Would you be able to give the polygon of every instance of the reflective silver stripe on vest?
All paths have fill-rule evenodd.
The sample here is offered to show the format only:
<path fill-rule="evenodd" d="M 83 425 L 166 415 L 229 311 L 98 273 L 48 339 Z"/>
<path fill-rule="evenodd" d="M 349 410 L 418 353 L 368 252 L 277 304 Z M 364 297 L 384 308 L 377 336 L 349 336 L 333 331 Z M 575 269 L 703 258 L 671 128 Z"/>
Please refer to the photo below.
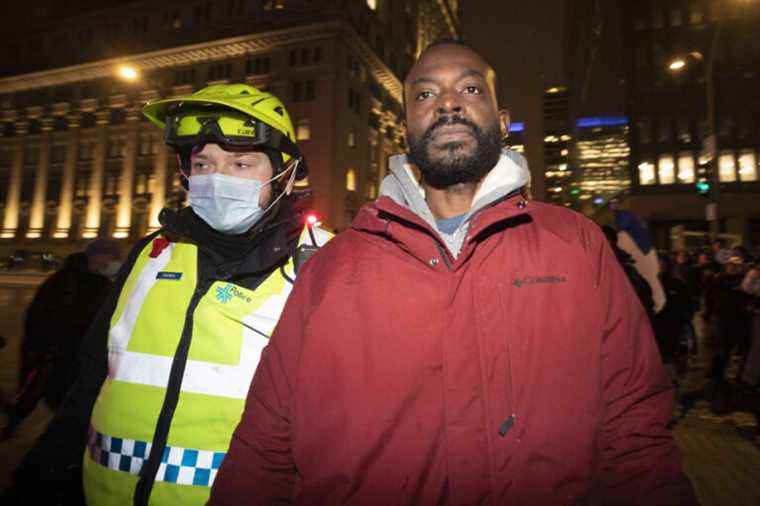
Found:
<path fill-rule="evenodd" d="M 291 284 L 286 282 L 281 293 L 269 296 L 262 306 L 243 318 L 242 341 L 239 363 L 235 366 L 188 359 L 181 387 L 181 391 L 238 399 L 245 399 L 262 352 L 269 340 L 261 334 L 271 335 L 291 289 Z M 172 361 L 171 357 L 127 350 L 134 327 L 148 293 L 157 281 L 157 274 L 169 263 L 176 244 L 172 242 L 157 258 L 149 260 L 138 277 L 123 314 L 111 330 L 109 349 L 109 376 L 115 380 L 164 388 L 168 385 Z"/>

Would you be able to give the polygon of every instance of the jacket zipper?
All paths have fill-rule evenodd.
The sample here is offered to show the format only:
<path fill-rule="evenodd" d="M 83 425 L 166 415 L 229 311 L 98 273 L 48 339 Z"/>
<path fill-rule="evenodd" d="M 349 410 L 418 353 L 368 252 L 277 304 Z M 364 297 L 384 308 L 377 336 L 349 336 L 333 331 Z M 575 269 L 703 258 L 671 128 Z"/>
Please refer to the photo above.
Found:
<path fill-rule="evenodd" d="M 191 342 L 194 317 L 194 312 L 202 298 L 214 282 L 214 279 L 203 279 L 201 283 L 197 286 L 189 304 L 181 337 L 174 355 L 164 401 L 157 421 L 149 456 L 143 465 L 139 474 L 139 478 L 133 497 L 133 506 L 147 506 L 155 480 L 167 443 L 168 435 L 181 390 L 181 385 L 188 357 Z M 199 267 L 198 272 L 202 272 Z"/>

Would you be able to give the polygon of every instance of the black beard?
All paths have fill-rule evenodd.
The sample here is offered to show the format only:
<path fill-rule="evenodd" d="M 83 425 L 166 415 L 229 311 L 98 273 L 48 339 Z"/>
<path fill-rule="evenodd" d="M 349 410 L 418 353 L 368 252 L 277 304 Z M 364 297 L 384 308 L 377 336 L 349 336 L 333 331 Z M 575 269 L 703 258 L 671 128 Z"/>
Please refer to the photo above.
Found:
<path fill-rule="evenodd" d="M 437 189 L 444 189 L 457 184 L 479 182 L 498 162 L 501 152 L 501 138 L 498 124 L 484 132 L 473 122 L 459 116 L 443 116 L 429 127 L 419 139 L 409 135 L 407 140 L 409 145 L 408 159 L 420 169 L 423 181 L 430 186 Z M 476 141 L 476 147 L 473 154 L 469 156 L 456 152 L 462 148 L 462 142 L 450 142 L 442 145 L 442 150 L 446 153 L 440 161 L 430 160 L 429 147 L 434 131 L 443 125 L 462 124 L 471 127 Z"/>

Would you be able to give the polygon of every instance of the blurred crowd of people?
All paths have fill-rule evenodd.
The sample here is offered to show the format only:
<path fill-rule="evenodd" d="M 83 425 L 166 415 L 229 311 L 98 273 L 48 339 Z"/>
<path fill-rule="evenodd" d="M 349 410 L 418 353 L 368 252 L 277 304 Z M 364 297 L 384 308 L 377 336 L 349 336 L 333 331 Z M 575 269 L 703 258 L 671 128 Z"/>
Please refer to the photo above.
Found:
<path fill-rule="evenodd" d="M 730 385 L 746 393 L 757 394 L 760 383 L 760 267 L 759 258 L 742 246 L 728 247 L 721 239 L 708 247 L 685 251 L 660 253 L 660 280 L 667 296 L 666 306 L 651 319 L 664 364 L 676 382 L 686 373 L 689 355 L 698 354 L 698 344 L 694 327 L 695 316 L 701 320 L 705 335 L 706 353 L 711 353 L 710 367 L 706 375 L 713 385 Z M 738 369 L 733 377 L 727 378 L 727 370 L 733 355 L 740 357 Z"/>

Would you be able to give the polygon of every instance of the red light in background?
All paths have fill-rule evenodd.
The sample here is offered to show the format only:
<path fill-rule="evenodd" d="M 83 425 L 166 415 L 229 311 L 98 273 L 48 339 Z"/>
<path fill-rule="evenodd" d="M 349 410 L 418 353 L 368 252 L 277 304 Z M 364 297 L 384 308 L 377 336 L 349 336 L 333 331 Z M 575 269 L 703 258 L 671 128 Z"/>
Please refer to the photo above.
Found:
<path fill-rule="evenodd" d="M 315 225 L 318 221 L 318 219 L 316 215 L 312 213 L 309 213 L 306 218 L 307 223 L 310 225 Z"/>

